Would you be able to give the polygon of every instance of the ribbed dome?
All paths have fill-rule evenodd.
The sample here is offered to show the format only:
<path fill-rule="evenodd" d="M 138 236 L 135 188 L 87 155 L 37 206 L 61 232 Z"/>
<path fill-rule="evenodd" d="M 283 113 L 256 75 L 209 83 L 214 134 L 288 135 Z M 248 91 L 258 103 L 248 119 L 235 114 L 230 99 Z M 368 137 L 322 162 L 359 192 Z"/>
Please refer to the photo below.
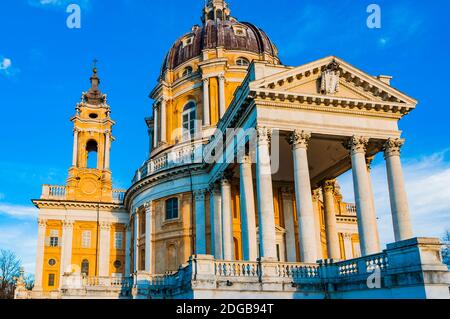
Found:
<path fill-rule="evenodd" d="M 231 50 L 246 51 L 252 53 L 261 54 L 265 53 L 273 57 L 278 58 L 278 53 L 276 48 L 264 31 L 249 23 L 236 21 L 234 18 L 223 21 L 219 19 L 206 21 L 201 27 L 197 25 L 192 28 L 192 32 L 186 34 L 176 41 L 167 55 L 163 64 L 161 72 L 162 77 L 168 69 L 172 70 L 187 61 L 193 58 L 201 55 L 203 50 L 208 49 L 214 49 L 218 47 L 222 47 L 226 50 Z M 191 44 L 186 45 L 185 40 L 190 38 Z M 245 31 L 238 31 L 240 29 Z"/>

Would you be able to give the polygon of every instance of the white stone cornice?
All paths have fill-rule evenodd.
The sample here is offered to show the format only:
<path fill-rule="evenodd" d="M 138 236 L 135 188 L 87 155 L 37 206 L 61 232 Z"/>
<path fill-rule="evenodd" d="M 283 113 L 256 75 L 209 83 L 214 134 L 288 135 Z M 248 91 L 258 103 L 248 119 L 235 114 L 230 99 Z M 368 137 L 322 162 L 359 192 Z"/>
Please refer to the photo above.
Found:
<path fill-rule="evenodd" d="M 34 200 L 33 202 L 36 207 L 40 209 L 45 208 L 55 208 L 68 209 L 72 208 L 77 209 L 77 208 L 82 209 L 84 208 L 91 209 L 99 208 L 104 209 L 124 209 L 124 206 L 120 204 L 112 203 L 79 202 L 75 202 L 56 200 Z"/>
<path fill-rule="evenodd" d="M 333 108 L 327 109 L 332 111 L 338 108 L 350 110 L 349 114 L 359 110 L 370 111 L 375 111 L 378 113 L 388 113 L 386 112 L 396 113 L 404 115 L 410 112 L 414 107 L 414 105 L 402 103 L 386 101 L 374 101 L 340 97 L 336 96 L 299 93 L 261 88 L 256 89 L 252 89 L 253 96 L 262 100 L 274 101 L 288 104 L 299 103 L 310 105 L 316 105 L 324 108 L 320 110 L 328 110 L 325 108 L 330 106 Z"/>

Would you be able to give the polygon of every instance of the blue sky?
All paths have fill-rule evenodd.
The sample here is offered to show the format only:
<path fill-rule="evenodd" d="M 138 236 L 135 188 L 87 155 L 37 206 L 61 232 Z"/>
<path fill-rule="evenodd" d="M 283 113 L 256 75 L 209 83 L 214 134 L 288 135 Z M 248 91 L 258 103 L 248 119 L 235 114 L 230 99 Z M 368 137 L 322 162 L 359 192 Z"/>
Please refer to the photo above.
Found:
<path fill-rule="evenodd" d="M 112 169 L 116 187 L 128 187 L 136 169 L 146 159 L 148 146 L 144 118 L 151 113 L 151 102 L 147 96 L 155 84 L 163 58 L 172 43 L 195 24 L 199 24 L 203 1 L 118 0 L 114 1 L 92 0 L 0 0 L 0 105 L 2 113 L 0 117 L 0 248 L 14 249 L 24 261 L 27 271 L 33 272 L 36 235 L 36 212 L 29 199 L 40 197 L 41 184 L 64 184 L 71 160 L 72 142 L 72 125 L 69 120 L 83 91 L 88 89 L 93 57 L 98 58 L 102 89 L 107 95 L 117 124 L 114 131 L 116 139 L 112 153 Z M 335 55 L 372 75 L 385 74 L 394 76 L 392 85 L 420 101 L 419 107 L 399 124 L 408 142 L 402 152 L 415 232 L 421 236 L 440 236 L 446 228 L 450 228 L 450 124 L 450 109 L 446 96 L 449 90 L 450 50 L 448 15 L 450 2 L 446 0 L 425 1 L 301 0 L 278 0 L 275 5 L 261 5 L 261 1 L 251 0 L 244 1 L 230 0 L 232 15 L 242 21 L 250 21 L 265 30 L 278 47 L 283 64 L 296 66 L 330 55 Z M 382 243 L 393 241 L 383 158 L 379 155 L 374 166 L 374 182 Z M 82 6 L 81 29 L 75 30 L 66 28 L 66 7 L 71 2 Z M 382 8 L 382 29 L 366 28 L 367 6 L 375 2 Z M 346 199 L 352 200 L 351 178 L 346 174 L 341 180 Z"/>

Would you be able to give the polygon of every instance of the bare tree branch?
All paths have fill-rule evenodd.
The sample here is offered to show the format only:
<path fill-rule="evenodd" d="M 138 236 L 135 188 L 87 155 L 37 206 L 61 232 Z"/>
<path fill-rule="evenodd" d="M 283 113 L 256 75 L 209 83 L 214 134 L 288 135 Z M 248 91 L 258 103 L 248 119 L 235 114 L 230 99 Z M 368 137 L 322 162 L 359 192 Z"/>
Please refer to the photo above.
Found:
<path fill-rule="evenodd" d="M 12 298 L 14 295 L 15 280 L 19 277 L 20 273 L 21 262 L 14 252 L 7 250 L 2 249 L 0 252 L 0 299 L 5 299 Z"/>

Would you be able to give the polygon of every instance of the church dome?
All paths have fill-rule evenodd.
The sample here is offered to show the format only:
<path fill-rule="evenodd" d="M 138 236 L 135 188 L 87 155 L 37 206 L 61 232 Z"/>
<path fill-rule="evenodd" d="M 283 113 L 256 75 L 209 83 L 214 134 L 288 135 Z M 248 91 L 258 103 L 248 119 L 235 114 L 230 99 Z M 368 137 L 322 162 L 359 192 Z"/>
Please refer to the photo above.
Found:
<path fill-rule="evenodd" d="M 193 26 L 191 32 L 184 35 L 175 42 L 167 54 L 162 67 L 161 74 L 162 78 L 167 70 L 172 70 L 193 58 L 200 56 L 204 50 L 213 49 L 221 47 L 225 50 L 229 50 L 247 52 L 261 55 L 262 56 L 268 55 L 278 61 L 278 53 L 277 49 L 265 32 L 251 23 L 241 22 L 230 16 L 228 6 L 225 1 L 210 0 L 207 7 L 205 7 L 202 26 L 197 25 Z"/>

